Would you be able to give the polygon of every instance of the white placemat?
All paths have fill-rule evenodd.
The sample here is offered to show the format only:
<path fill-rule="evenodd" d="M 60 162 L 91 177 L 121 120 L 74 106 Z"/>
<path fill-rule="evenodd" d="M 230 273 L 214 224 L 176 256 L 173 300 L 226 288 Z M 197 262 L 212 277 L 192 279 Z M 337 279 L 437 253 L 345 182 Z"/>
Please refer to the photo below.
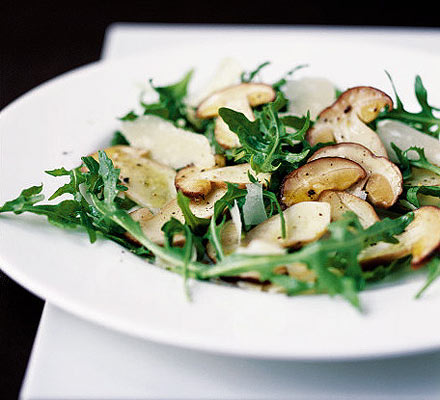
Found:
<path fill-rule="evenodd" d="M 73 316 L 51 305 L 46 303 L 21 393 L 21 399 L 262 399 L 362 399 L 440 399 L 440 353 L 385 360 L 354 362 L 320 363 L 263 361 L 219 356 L 161 345 L 119 334 Z M 345 28 L 317 27 L 205 26 L 129 24 L 115 24 L 108 29 L 102 55 L 106 59 L 128 56 L 180 41 L 208 41 L 212 35 L 222 35 L 226 41 L 238 35 L 247 35 L 257 40 L 260 35 L 291 35 L 293 40 L 304 40 L 312 34 L 326 41 L 349 32 L 352 40 L 385 42 L 398 46 L 414 46 L 431 52 L 440 49 L 440 30 L 433 29 Z"/>
<path fill-rule="evenodd" d="M 432 400 L 440 398 L 440 354 L 435 354 L 388 360 L 354 362 L 322 363 L 262 361 L 257 360 L 219 356 L 161 345 L 121 335 L 72 316 L 51 305 L 46 305 L 22 395 L 23 399 L 199 399 L 207 400 L 222 399 L 245 400 L 249 399 L 350 400 L 404 399 L 413 400 Z"/>

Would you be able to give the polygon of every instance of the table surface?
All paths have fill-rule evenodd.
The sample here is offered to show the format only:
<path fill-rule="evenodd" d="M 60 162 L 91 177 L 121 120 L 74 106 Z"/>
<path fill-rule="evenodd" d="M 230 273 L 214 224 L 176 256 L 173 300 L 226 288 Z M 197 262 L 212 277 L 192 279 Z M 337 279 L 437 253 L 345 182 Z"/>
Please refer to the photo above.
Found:
<path fill-rule="evenodd" d="M 218 356 L 156 344 L 148 341 L 136 339 L 108 330 L 77 318 L 51 305 L 46 303 L 21 394 L 22 399 L 51 398 L 107 398 L 226 399 L 284 398 L 313 399 L 347 399 L 351 398 L 362 399 L 413 399 L 418 398 L 433 399 L 440 397 L 440 382 L 437 377 L 440 370 L 440 353 L 377 361 L 320 363 L 262 361 Z M 117 24 L 111 26 L 107 32 L 101 56 L 107 59 L 122 57 L 148 50 L 152 43 L 156 46 L 165 45 L 176 38 L 191 39 L 203 29 L 205 34 L 216 34 L 220 32 L 225 35 L 255 34 L 260 28 L 238 27 L 201 27 L 131 24 Z M 282 31 L 300 37 L 323 34 L 337 36 L 349 33 L 360 39 L 392 43 L 398 46 L 413 46 L 431 51 L 440 48 L 440 31 L 436 30 L 325 28 L 295 28 L 265 27 L 266 32 Z"/>

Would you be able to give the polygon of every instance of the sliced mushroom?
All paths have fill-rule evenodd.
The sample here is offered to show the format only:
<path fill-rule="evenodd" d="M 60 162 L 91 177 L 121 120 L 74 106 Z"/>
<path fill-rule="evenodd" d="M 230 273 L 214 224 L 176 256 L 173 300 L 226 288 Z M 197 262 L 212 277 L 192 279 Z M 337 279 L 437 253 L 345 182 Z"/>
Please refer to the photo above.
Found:
<path fill-rule="evenodd" d="M 359 257 L 360 263 L 366 266 L 375 265 L 387 262 L 410 255 L 412 255 L 412 265 L 416 266 L 422 264 L 434 251 L 440 247 L 440 208 L 432 206 L 424 206 L 414 211 L 415 216 L 413 221 L 410 223 L 402 234 L 395 236 L 400 242 L 395 244 L 380 242 L 363 250 Z"/>
<path fill-rule="evenodd" d="M 226 157 L 223 155 L 219 154 L 215 154 L 215 167 L 217 168 L 221 168 L 226 166 Z"/>
<path fill-rule="evenodd" d="M 348 190 L 356 195 L 361 191 L 365 190 L 368 200 L 376 206 L 384 208 L 388 208 L 395 203 L 402 192 L 403 188 L 403 182 L 402 175 L 399 168 L 385 157 L 380 157 L 376 156 L 367 148 L 357 143 L 341 143 L 336 145 L 326 146 L 318 150 L 310 157 L 309 162 L 324 157 L 339 157 L 351 160 L 362 166 L 367 173 L 365 178 Z"/>
<path fill-rule="evenodd" d="M 188 197 L 195 200 L 204 199 L 213 188 L 213 183 L 209 180 L 201 179 L 200 175 L 207 170 L 191 165 L 178 170 L 175 179 L 175 187 Z M 224 156 L 220 155 L 215 155 L 215 161 L 216 163 L 214 168 L 220 168 L 225 166 L 226 161 Z"/>
<path fill-rule="evenodd" d="M 298 263 L 293 263 L 286 266 L 287 270 L 289 276 L 299 281 L 312 283 L 316 280 L 317 276 L 315 272 L 307 267 L 307 265 L 303 263 L 297 262 Z"/>
<path fill-rule="evenodd" d="M 181 168 L 192 164 L 201 168 L 209 168 L 215 166 L 215 158 L 208 140 L 204 135 L 197 134 L 177 127 L 172 123 L 157 116 L 151 115 L 143 115 L 132 121 L 124 121 L 121 128 L 122 133 L 131 145 L 148 151 L 150 158 L 156 161 L 164 163 L 173 168 Z"/>
<path fill-rule="evenodd" d="M 275 99 L 276 94 L 274 90 L 270 85 L 259 83 L 242 83 L 215 92 L 200 103 L 197 109 L 196 116 L 202 119 L 216 118 L 215 129 L 215 136 L 218 143 L 225 148 L 231 148 L 240 147 L 239 137 L 230 130 L 228 126 L 219 116 L 218 110 L 223 107 L 229 108 L 235 111 L 243 113 L 249 120 L 254 120 L 254 116 L 252 108 L 272 101 Z"/>
<path fill-rule="evenodd" d="M 236 252 L 238 254 L 261 255 L 273 255 L 282 254 L 286 253 L 286 249 L 279 245 L 279 243 L 269 242 L 263 239 L 255 238 L 255 239 L 246 244 L 246 246 L 241 246 L 237 247 Z M 249 271 L 240 274 L 237 276 L 241 279 L 244 279 L 248 281 L 263 284 L 265 285 L 266 283 L 261 282 L 260 272 L 256 271 Z M 284 266 L 274 267 L 274 272 L 278 274 L 285 274 L 286 270 Z"/>
<path fill-rule="evenodd" d="M 201 88 L 198 92 L 188 94 L 187 103 L 192 107 L 197 107 L 199 103 L 213 93 L 233 85 L 239 84 L 241 75 L 243 73 L 243 69 L 240 63 L 235 58 L 226 58 L 221 60 L 214 73 L 201 87 Z"/>
<path fill-rule="evenodd" d="M 220 231 L 220 242 L 222 246 L 223 252 L 226 255 L 232 254 L 239 246 L 239 238 L 237 230 L 235 225 L 232 220 L 227 220 L 223 226 Z M 211 242 L 208 242 L 206 246 L 207 255 L 212 261 L 217 262 L 217 257 L 215 249 Z"/>
<path fill-rule="evenodd" d="M 281 232 L 281 216 L 278 214 L 268 219 L 256 226 L 248 232 L 243 240 L 243 246 L 247 246 L 251 242 L 255 240 L 259 240 L 285 247 L 299 247 L 305 244 L 316 240 L 324 234 L 330 221 L 330 204 L 323 202 L 303 202 L 295 204 L 284 210 L 283 215 L 285 220 L 286 232 L 286 237 L 283 238 Z"/>
<path fill-rule="evenodd" d="M 205 171 L 199 168 L 192 165 L 187 167 L 183 168 L 177 172 L 175 179 L 175 185 L 176 189 L 181 191 L 184 195 L 193 199 L 204 199 L 212 189 L 212 184 L 210 180 L 200 179 L 201 171 Z"/>
<path fill-rule="evenodd" d="M 386 149 L 378 135 L 370 128 L 366 124 L 373 121 L 382 109 L 386 107 L 392 108 L 393 104 L 392 99 L 385 93 L 375 88 L 364 86 L 359 86 L 347 90 L 330 106 L 325 109 L 319 114 L 317 122 L 309 130 L 306 137 L 310 144 L 314 145 L 318 143 L 333 142 L 339 143 L 344 142 L 355 142 L 363 145 L 372 151 L 375 155 L 379 156 L 388 157 Z"/>
<path fill-rule="evenodd" d="M 231 220 L 225 223 L 220 233 L 220 237 L 223 248 L 225 254 L 230 254 L 235 251 L 247 254 L 279 254 L 285 252 L 285 247 L 300 247 L 308 243 L 318 239 L 326 232 L 327 227 L 330 222 L 330 207 L 327 203 L 315 202 L 303 202 L 290 207 L 283 212 L 286 226 L 286 238 L 282 238 L 281 231 L 281 219 L 279 214 L 274 216 L 258 225 L 249 231 L 239 245 L 237 233 L 234 225 Z M 209 256 L 212 260 L 216 261 L 216 256 L 214 248 L 208 244 L 207 251 Z"/>
<path fill-rule="evenodd" d="M 269 242 L 263 239 L 257 238 L 253 239 L 245 246 L 238 246 L 237 234 L 232 221 L 227 221 L 223 227 L 220 237 L 224 254 L 227 255 L 237 251 L 238 254 L 261 255 L 282 254 L 286 253 L 286 249 L 278 243 L 273 242 Z M 286 274 L 300 281 L 309 282 L 313 282 L 316 278 L 316 273 L 308 268 L 305 264 L 298 262 L 283 266 L 275 267 L 274 272 L 280 274 Z M 260 274 L 256 271 L 251 271 L 237 275 L 237 277 L 245 280 L 249 283 L 255 284 L 260 283 Z M 216 254 L 213 246 L 208 242 L 207 249 L 207 253 L 211 260 L 216 262 Z"/>
<path fill-rule="evenodd" d="M 227 182 L 236 184 L 243 188 L 247 184 L 251 183 L 249 176 L 250 173 L 252 175 L 257 179 L 259 183 L 264 184 L 270 181 L 271 173 L 265 173 L 255 174 L 249 163 L 244 163 L 220 168 L 210 169 L 200 172 L 199 177 L 201 179 L 220 184 Z"/>
<path fill-rule="evenodd" d="M 325 190 L 338 190 L 343 191 L 366 177 L 367 173 L 358 163 L 344 158 L 336 157 L 325 157 L 310 162 L 293 171 L 284 178 L 281 189 L 281 202 L 287 207 L 299 202 L 317 200 L 320 194 Z"/>
<path fill-rule="evenodd" d="M 184 217 L 176 199 L 173 199 L 162 208 L 156 215 L 152 216 L 148 209 L 139 209 L 131 213 L 132 218 L 140 223 L 143 233 L 151 240 L 155 243 L 160 245 L 164 245 L 164 234 L 160 228 L 173 217 L 183 223 L 184 221 Z M 214 212 L 214 203 L 226 194 L 226 189 L 222 187 L 216 187 L 203 201 L 197 202 L 190 201 L 190 208 L 194 215 L 200 218 L 211 218 Z M 177 236 L 174 243 L 178 245 L 184 243 L 184 237 Z M 127 237 L 136 242 L 136 241 L 131 235 L 127 234 Z"/>
<path fill-rule="evenodd" d="M 379 218 L 373 207 L 367 202 L 352 194 L 341 191 L 325 190 L 320 195 L 318 199 L 320 201 L 329 203 L 331 208 L 331 220 L 334 221 L 341 219 L 346 212 L 351 211 L 357 215 L 362 226 L 366 228 L 372 225 L 379 220 Z"/>
<path fill-rule="evenodd" d="M 139 205 L 150 209 L 157 210 L 164 206 L 167 202 L 176 197 L 176 191 L 174 187 L 175 170 L 148 158 L 144 150 L 124 145 L 116 145 L 108 148 L 104 150 L 106 154 L 112 161 L 115 167 L 120 169 L 120 181 L 129 189 L 123 193 Z M 98 153 L 95 153 L 90 156 L 98 160 Z"/>
<path fill-rule="evenodd" d="M 157 215 L 152 214 L 148 208 L 141 208 L 130 213 L 130 215 L 135 221 L 139 222 L 143 232 L 150 240 L 159 245 L 164 245 L 164 241 L 165 239 L 164 234 L 160 228 L 173 217 L 184 223 L 184 219 L 176 200 L 173 200 L 163 207 Z M 185 239 L 183 235 L 176 235 L 174 239 L 174 245 L 181 245 L 184 243 Z M 140 244 L 128 231 L 125 235 L 130 240 L 135 243 Z"/>

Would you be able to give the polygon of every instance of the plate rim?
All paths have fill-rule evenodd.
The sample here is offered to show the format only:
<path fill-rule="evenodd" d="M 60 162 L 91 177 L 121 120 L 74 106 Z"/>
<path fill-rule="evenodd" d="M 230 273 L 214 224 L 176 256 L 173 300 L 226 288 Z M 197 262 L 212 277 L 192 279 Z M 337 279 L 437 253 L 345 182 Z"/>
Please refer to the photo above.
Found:
<path fill-rule="evenodd" d="M 124 329 L 116 324 L 112 324 L 107 320 L 96 315 L 94 317 L 93 312 L 87 313 L 78 309 L 66 299 L 61 299 L 49 295 L 43 297 L 49 302 L 73 314 L 111 329 L 117 330 L 126 334 L 176 346 L 211 352 L 231 356 L 243 356 L 257 358 L 322 361 L 331 360 L 347 360 L 374 359 L 435 351 L 440 349 L 440 342 L 427 345 L 421 345 L 405 352 L 397 352 L 393 350 L 379 354 L 373 354 L 361 352 L 343 355 L 306 356 L 297 356 L 277 354 L 271 354 L 262 355 L 261 353 L 243 352 L 232 351 L 208 348 L 209 346 L 202 347 L 196 344 L 189 344 L 188 342 L 176 343 L 175 339 L 165 339 L 161 337 L 149 338 L 144 335 L 138 335 L 130 329 Z M 68 79 L 73 74 L 90 71 L 96 68 L 110 64 L 118 64 L 129 63 L 128 59 L 138 59 L 139 55 L 118 60 L 99 60 L 65 72 L 33 88 L 29 91 L 14 100 L 3 108 L 0 113 L 0 119 L 5 117 L 10 110 L 16 107 L 20 107 L 21 103 L 46 87 L 57 84 L 61 80 Z M 43 290 L 47 293 L 47 289 L 42 289 L 40 285 L 28 280 L 26 276 L 20 276 L 20 272 L 15 269 L 5 261 L 0 253 L 0 260 L 1 269 L 16 282 L 25 287 L 39 297 L 43 298 L 41 294 Z M 425 51 L 420 52 L 426 55 Z"/>

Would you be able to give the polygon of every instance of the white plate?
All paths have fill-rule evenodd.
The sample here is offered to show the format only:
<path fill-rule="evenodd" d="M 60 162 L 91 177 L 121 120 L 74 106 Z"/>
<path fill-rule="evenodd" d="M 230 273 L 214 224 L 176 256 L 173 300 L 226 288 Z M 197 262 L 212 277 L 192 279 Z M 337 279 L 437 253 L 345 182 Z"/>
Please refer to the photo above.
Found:
<path fill-rule="evenodd" d="M 48 224 L 45 219 L 27 215 L 1 215 L 0 265 L 5 272 L 22 285 L 50 302 L 75 314 L 112 328 L 137 336 L 175 345 L 225 354 L 265 358 L 323 360 L 374 358 L 440 349 L 440 287 L 436 284 L 421 300 L 414 300 L 414 295 L 423 283 L 423 273 L 418 273 L 409 279 L 363 292 L 360 297 L 365 311 L 361 314 L 341 299 L 324 296 L 289 297 L 247 291 L 200 282 L 191 282 L 192 302 L 186 301 L 181 277 L 149 265 L 111 242 L 101 241 L 91 245 L 84 233 L 60 230 Z M 237 57 L 249 71 L 266 60 L 273 62 L 263 73 L 273 82 L 295 66 L 306 63 L 311 66 L 297 74 L 328 77 L 341 88 L 357 85 L 371 85 L 392 93 L 384 69 L 390 72 L 405 103 L 414 106 L 413 85 L 415 75 L 420 73 L 428 90 L 431 104 L 440 104 L 440 58 L 436 55 L 404 49 L 352 44 L 348 40 L 324 47 L 314 41 L 303 43 L 286 42 L 281 36 L 276 42 L 260 40 L 256 43 L 241 40 L 225 45 L 213 43 L 208 47 L 192 44 L 159 50 L 154 53 L 117 62 L 100 62 L 66 74 L 33 90 L 3 110 L 0 120 L 1 140 L 1 202 L 16 197 L 22 188 L 43 182 L 49 195 L 60 184 L 59 179 L 49 177 L 42 172 L 61 166 L 68 168 L 77 165 L 79 158 L 107 145 L 113 133 L 120 126 L 117 118 L 136 106 L 140 92 L 151 77 L 156 85 L 174 82 L 195 66 L 195 84 L 204 82 L 224 56 Z"/>

